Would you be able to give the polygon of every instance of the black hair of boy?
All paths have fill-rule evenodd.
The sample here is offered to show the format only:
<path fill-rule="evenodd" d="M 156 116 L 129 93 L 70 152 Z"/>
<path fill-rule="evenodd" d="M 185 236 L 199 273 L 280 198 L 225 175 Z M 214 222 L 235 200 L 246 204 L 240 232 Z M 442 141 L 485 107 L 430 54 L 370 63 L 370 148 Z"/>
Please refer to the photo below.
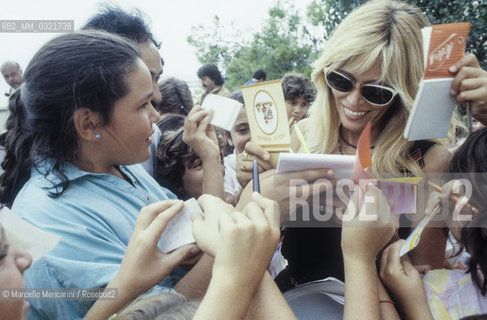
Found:
<path fill-rule="evenodd" d="M 220 86 L 224 84 L 224 80 L 218 68 L 215 64 L 206 64 L 199 68 L 197 72 L 197 76 L 201 79 L 206 76 L 213 80 L 216 86 Z"/>

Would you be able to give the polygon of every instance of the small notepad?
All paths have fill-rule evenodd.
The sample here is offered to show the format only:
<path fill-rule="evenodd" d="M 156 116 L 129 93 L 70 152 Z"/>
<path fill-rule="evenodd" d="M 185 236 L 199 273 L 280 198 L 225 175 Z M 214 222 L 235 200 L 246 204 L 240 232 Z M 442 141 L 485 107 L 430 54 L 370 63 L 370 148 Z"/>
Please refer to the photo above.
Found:
<path fill-rule="evenodd" d="M 470 23 L 457 23 L 453 24 L 445 24 L 435 25 L 422 29 L 424 48 L 425 75 L 419 85 L 419 89 L 405 127 L 403 136 L 410 141 L 437 138 L 446 138 L 450 127 L 451 119 L 456 103 L 455 97 L 450 95 L 450 90 L 454 75 L 449 72 L 449 67 L 463 57 L 467 40 L 467 36 L 470 29 Z"/>
<path fill-rule="evenodd" d="M 333 170 L 335 178 L 350 178 L 352 174 L 352 170 L 355 162 L 355 156 L 349 155 L 321 154 L 284 153 L 280 153 L 276 170 L 276 174 L 311 169 L 321 169 L 328 168 Z"/>
<path fill-rule="evenodd" d="M 208 94 L 205 98 L 201 106 L 206 109 L 210 109 L 214 111 L 213 117 L 210 123 L 213 125 L 221 128 L 230 132 L 238 116 L 243 105 L 239 102 L 233 99 L 228 98 L 212 94 Z"/>
<path fill-rule="evenodd" d="M 165 253 L 168 253 L 184 245 L 194 243 L 195 241 L 192 232 L 192 214 L 197 213 L 204 215 L 195 198 L 190 199 L 185 201 L 183 209 L 169 222 L 161 236 L 160 245 L 161 250 Z"/>

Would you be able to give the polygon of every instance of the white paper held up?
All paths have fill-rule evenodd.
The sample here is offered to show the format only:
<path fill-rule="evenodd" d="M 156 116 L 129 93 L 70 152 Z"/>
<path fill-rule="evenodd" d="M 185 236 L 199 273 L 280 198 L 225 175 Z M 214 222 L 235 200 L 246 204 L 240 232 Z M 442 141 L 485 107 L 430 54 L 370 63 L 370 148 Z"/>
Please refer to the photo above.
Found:
<path fill-rule="evenodd" d="M 238 116 L 243 105 L 239 102 L 235 100 L 228 98 L 212 94 L 208 94 L 203 101 L 201 106 L 205 109 L 210 110 L 210 109 L 214 111 L 213 117 L 210 123 L 215 126 L 219 127 L 230 132 Z"/>

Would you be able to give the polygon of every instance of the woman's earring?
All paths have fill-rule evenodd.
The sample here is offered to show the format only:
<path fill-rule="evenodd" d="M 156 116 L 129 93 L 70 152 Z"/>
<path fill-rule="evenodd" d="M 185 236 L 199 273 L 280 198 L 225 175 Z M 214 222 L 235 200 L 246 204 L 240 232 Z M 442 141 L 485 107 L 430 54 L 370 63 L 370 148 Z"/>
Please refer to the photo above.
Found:
<path fill-rule="evenodd" d="M 101 137 L 101 135 L 100 134 L 96 134 L 95 137 L 96 139 L 100 139 Z"/>

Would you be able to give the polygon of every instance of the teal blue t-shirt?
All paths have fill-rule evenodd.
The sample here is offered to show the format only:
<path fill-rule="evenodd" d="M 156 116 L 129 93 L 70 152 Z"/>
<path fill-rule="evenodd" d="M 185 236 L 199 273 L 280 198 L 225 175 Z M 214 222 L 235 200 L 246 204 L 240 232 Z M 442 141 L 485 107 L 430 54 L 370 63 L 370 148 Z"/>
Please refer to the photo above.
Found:
<path fill-rule="evenodd" d="M 62 168 L 69 181 L 69 187 L 61 196 L 52 198 L 49 194 L 54 191 L 53 187 L 60 187 L 61 180 L 51 173 L 46 176 L 40 173 L 44 168 L 32 169 L 30 179 L 19 192 L 12 206 L 12 211 L 30 223 L 46 231 L 60 235 L 62 239 L 54 249 L 27 270 L 24 275 L 27 288 L 95 288 L 104 287 L 114 277 L 118 270 L 133 231 L 137 217 L 141 208 L 156 201 L 176 198 L 174 194 L 161 186 L 139 165 L 121 166 L 120 169 L 132 183 L 109 174 L 100 174 L 83 171 L 67 162 Z M 81 319 L 95 301 L 42 300 L 33 298 L 30 303 L 29 319 Z M 169 290 L 161 285 L 152 290 L 160 291 Z"/>

